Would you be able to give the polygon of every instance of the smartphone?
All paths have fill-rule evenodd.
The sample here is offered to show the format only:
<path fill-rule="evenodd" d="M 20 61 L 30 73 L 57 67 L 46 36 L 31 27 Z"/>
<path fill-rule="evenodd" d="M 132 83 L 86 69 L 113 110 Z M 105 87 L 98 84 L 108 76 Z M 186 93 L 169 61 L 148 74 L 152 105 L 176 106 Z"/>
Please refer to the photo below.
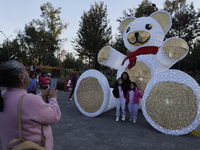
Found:
<path fill-rule="evenodd" d="M 57 79 L 51 79 L 50 92 L 51 92 L 54 87 L 54 92 L 56 90 L 57 86 Z"/>

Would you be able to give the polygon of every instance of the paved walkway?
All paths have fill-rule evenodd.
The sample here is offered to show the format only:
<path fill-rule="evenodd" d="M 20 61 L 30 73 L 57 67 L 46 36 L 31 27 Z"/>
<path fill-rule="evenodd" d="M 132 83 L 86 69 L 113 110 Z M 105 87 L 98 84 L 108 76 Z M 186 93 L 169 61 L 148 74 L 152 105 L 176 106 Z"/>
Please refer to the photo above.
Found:
<path fill-rule="evenodd" d="M 67 98 L 69 96 L 69 92 L 63 95 L 63 91 L 59 91 L 58 96 L 58 101 L 60 108 L 62 112 L 62 116 L 59 122 L 52 126 L 53 133 L 54 139 L 54 150 L 163 150 L 196 150 L 200 149 L 200 138 L 196 137 L 190 133 L 186 135 L 180 136 L 173 136 L 164 134 L 159 132 L 152 127 L 145 119 L 141 111 L 139 111 L 138 115 L 138 119 L 136 125 L 128 121 L 115 123 L 115 109 L 109 111 L 104 113 L 99 116 L 94 118 L 90 118 L 81 114 L 76 106 L 74 101 L 68 101 Z M 0 150 L 1 150 L 2 146 L 0 140 Z"/>

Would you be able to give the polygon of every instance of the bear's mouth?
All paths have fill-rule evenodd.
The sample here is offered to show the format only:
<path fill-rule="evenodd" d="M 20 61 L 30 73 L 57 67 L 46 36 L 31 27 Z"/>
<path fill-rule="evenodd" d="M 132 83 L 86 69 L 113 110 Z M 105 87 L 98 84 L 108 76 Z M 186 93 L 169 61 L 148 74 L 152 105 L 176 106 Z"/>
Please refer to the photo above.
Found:
<path fill-rule="evenodd" d="M 145 44 L 149 42 L 147 41 L 149 41 L 151 36 L 150 35 L 148 32 L 144 31 L 134 31 L 136 32 L 129 33 L 128 37 L 127 38 L 128 42 L 134 46 L 140 46 Z"/>

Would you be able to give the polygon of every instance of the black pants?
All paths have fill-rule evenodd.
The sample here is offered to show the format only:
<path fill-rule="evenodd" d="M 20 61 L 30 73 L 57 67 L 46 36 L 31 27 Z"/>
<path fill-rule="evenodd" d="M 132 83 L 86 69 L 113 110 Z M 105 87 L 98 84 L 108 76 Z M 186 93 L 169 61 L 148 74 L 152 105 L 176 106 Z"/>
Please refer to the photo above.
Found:
<path fill-rule="evenodd" d="M 68 91 L 69 87 L 68 85 L 65 91 L 64 89 L 64 92 Z"/>
<path fill-rule="evenodd" d="M 72 88 L 72 90 L 68 99 L 70 99 L 74 92 L 76 85 L 74 84 Z"/>
<path fill-rule="evenodd" d="M 45 88 L 43 85 L 43 90 L 47 89 L 48 87 L 49 86 L 45 86 Z M 48 103 L 49 103 L 48 97 L 47 97 L 45 102 Z"/>

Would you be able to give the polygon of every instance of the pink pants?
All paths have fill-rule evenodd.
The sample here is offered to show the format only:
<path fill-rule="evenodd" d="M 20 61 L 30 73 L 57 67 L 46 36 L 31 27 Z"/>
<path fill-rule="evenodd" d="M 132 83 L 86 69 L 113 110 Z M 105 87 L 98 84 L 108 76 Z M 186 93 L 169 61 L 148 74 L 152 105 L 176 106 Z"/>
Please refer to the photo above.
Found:
<path fill-rule="evenodd" d="M 130 115 L 130 119 L 137 120 L 137 116 L 138 112 L 139 104 L 131 103 L 129 101 L 128 106 L 128 107 Z"/>

